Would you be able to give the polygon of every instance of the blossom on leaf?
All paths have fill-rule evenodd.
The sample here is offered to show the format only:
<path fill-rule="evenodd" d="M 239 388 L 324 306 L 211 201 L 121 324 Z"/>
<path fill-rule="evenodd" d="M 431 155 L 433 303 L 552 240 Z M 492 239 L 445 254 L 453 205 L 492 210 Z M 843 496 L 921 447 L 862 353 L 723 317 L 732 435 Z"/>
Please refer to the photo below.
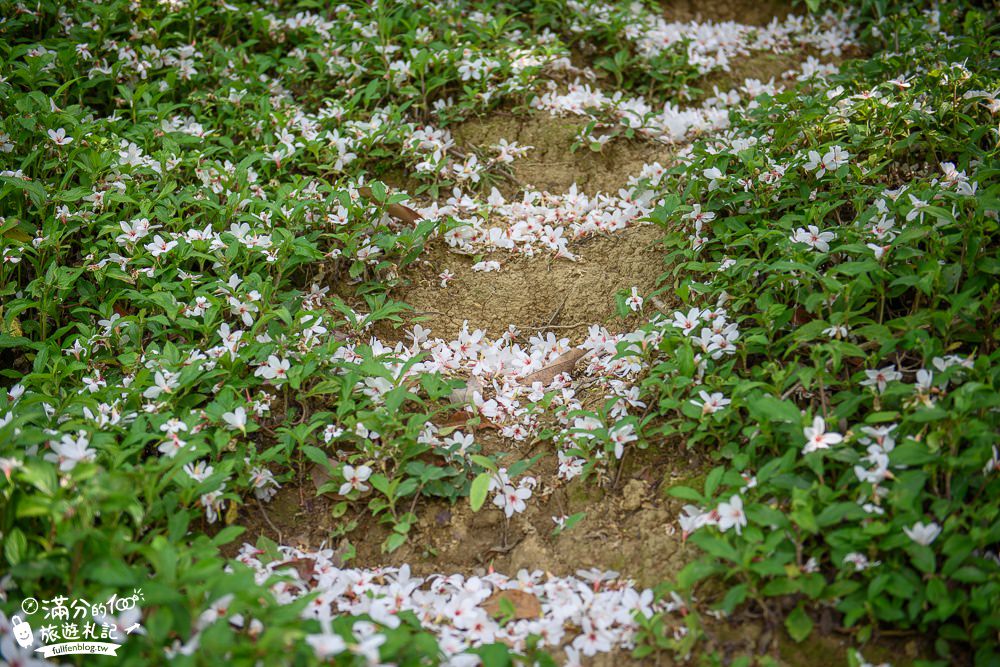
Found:
<path fill-rule="evenodd" d="M 926 524 L 917 521 L 912 527 L 904 527 L 903 532 L 914 542 L 920 545 L 927 546 L 934 542 L 940 534 L 942 529 L 938 524 L 933 522 Z"/>
<path fill-rule="evenodd" d="M 68 145 L 74 141 L 74 137 L 67 136 L 65 128 L 59 128 L 55 130 L 48 130 L 47 133 L 49 137 L 56 145 L 61 146 Z"/>
<path fill-rule="evenodd" d="M 724 532 L 733 527 L 739 536 L 743 527 L 747 525 L 747 518 L 743 508 L 743 502 L 741 496 L 737 495 L 733 495 L 728 502 L 724 502 L 720 503 L 716 511 L 718 515 L 717 525 L 720 531 Z"/>
<path fill-rule="evenodd" d="M 339 490 L 339 495 L 348 495 L 351 491 L 355 490 L 363 492 L 368 490 L 370 487 L 364 483 L 369 479 L 372 473 L 372 469 L 366 465 L 362 465 L 355 468 L 354 466 L 345 464 L 341 471 L 345 481 L 341 486 Z"/>
<path fill-rule="evenodd" d="M 286 359 L 282 359 L 274 355 L 270 355 L 266 363 L 256 369 L 255 375 L 270 380 L 282 380 L 287 379 L 287 373 L 290 368 L 290 362 Z"/>
<path fill-rule="evenodd" d="M 804 428 L 804 435 L 806 439 L 806 443 L 802 451 L 804 455 L 822 449 L 827 449 L 832 445 L 839 444 L 844 439 L 841 434 L 834 432 L 827 432 L 824 418 L 820 416 L 816 416 L 813 421 L 812 426 Z"/>

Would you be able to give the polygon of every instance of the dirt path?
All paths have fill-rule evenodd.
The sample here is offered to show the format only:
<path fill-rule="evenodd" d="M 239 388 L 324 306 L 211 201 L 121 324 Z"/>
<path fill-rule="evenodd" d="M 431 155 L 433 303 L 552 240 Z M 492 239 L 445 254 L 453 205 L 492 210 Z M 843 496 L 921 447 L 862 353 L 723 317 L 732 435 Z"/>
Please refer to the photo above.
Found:
<path fill-rule="evenodd" d="M 358 551 L 353 566 L 410 565 L 415 573 L 538 570 L 567 574 L 584 567 L 618 571 L 649 587 L 676 573 L 692 556 L 674 525 L 681 503 L 664 498 L 664 489 L 704 467 L 703 459 L 680 448 L 652 446 L 650 453 L 631 458 L 617 481 L 560 483 L 556 478 L 557 459 L 550 442 L 527 445 L 500 437 L 495 431 L 480 429 L 474 436 L 488 453 L 506 453 L 504 465 L 542 453 L 542 458 L 528 473 L 540 480 L 526 512 L 513 518 L 504 545 L 503 514 L 490 505 L 474 514 L 465 501 L 451 507 L 440 501 L 418 506 L 419 522 L 402 548 L 384 555 L 379 548 L 389 529 L 364 520 L 347 537 Z M 447 339 L 454 338 L 464 324 L 497 337 L 514 324 L 524 337 L 549 331 L 578 342 L 591 324 L 602 324 L 611 330 L 628 331 L 641 321 L 639 315 L 626 320 L 615 315 L 615 292 L 638 287 L 641 294 L 650 294 L 664 269 L 662 252 L 657 245 L 662 233 L 657 226 L 643 223 L 612 234 L 589 237 L 570 243 L 578 262 L 543 254 L 532 258 L 496 253 L 503 263 L 500 272 L 473 272 L 474 258 L 453 252 L 441 241 L 434 242 L 416 268 L 408 272 L 398 298 L 414 307 L 412 321 Z M 572 122 L 538 113 L 520 120 L 505 114 L 496 119 L 472 121 L 456 132 L 467 147 L 473 136 L 477 146 L 491 145 L 518 126 L 517 141 L 542 147 L 514 165 L 515 175 L 530 173 L 537 188 L 570 189 L 576 169 L 571 161 L 553 165 L 551 157 L 569 155 L 574 133 L 565 131 Z M 314 497 L 314 489 L 286 486 L 268 506 L 269 521 L 281 530 L 284 543 L 306 546 L 335 541 L 336 527 L 344 523 L 330 514 L 334 498 Z M 582 155 L 590 173 L 580 191 L 589 195 L 621 187 L 649 161 L 669 160 L 669 147 L 650 141 L 632 141 L 606 153 Z M 572 529 L 555 536 L 553 519 L 582 512 L 586 516 Z M 437 274 L 446 267 L 456 275 L 444 288 Z M 266 522 L 257 521 L 255 526 L 273 539 L 278 537 Z"/>
<path fill-rule="evenodd" d="M 380 548 L 390 529 L 353 510 L 335 520 L 331 510 L 340 497 L 316 495 L 314 481 L 307 477 L 282 488 L 263 513 L 251 512 L 242 522 L 249 527 L 248 542 L 263 534 L 280 543 L 314 550 L 322 544 L 343 548 L 349 542 L 357 552 L 349 567 L 371 568 L 408 565 L 415 575 L 442 573 L 482 575 L 495 570 L 513 576 L 521 569 L 567 576 L 581 569 L 614 570 L 648 588 L 673 578 L 696 554 L 683 540 L 675 523 L 682 504 L 664 493 L 672 484 L 696 485 L 710 465 L 709 457 L 675 442 L 652 442 L 649 449 L 626 456 L 623 466 L 597 480 L 558 480 L 556 451 L 550 441 L 519 442 L 501 437 L 496 430 L 480 428 L 473 433 L 486 454 L 505 454 L 502 464 L 542 455 L 528 473 L 539 481 L 525 511 L 507 523 L 490 503 L 474 514 L 465 500 L 451 506 L 442 501 L 420 500 L 415 508 L 419 518 L 402 547 L 387 555 Z M 590 325 L 600 324 L 612 331 L 628 331 L 649 317 L 622 318 L 615 313 L 615 293 L 636 287 L 643 296 L 652 293 L 665 269 L 659 227 L 640 223 L 611 234 L 598 234 L 569 242 L 578 262 L 543 253 L 530 258 L 502 251 L 476 257 L 456 253 L 438 238 L 405 274 L 395 297 L 414 308 L 410 323 L 429 328 L 433 335 L 450 341 L 467 321 L 469 329 L 482 329 L 495 338 L 514 326 L 523 338 L 548 331 L 579 344 Z M 559 194 L 575 186 L 582 194 L 616 193 L 648 163 L 670 164 L 671 148 L 649 139 L 615 141 L 598 154 L 586 149 L 571 151 L 577 132 L 587 121 L 537 112 L 527 115 L 505 112 L 469 121 L 453 130 L 457 143 L 466 151 L 482 150 L 504 138 L 534 149 L 510 166 L 510 180 L 496 184 L 506 198 L 528 187 Z M 763 623 L 744 614 L 737 625 L 718 623 L 710 634 L 708 649 L 766 651 L 789 647 L 790 641 L 772 642 L 781 631 L 765 630 Z M 796 55 L 764 54 L 741 62 L 733 75 L 710 77 L 707 81 L 724 85 L 735 76 L 773 77 L 795 65 Z M 792 665 L 843 664 L 844 645 L 833 639 L 816 639 L 822 659 L 812 652 L 779 650 L 781 662 Z M 698 3 L 675 4 L 665 12 L 673 20 L 696 19 Z M 748 2 L 721 6 L 732 14 L 710 18 L 747 20 Z M 555 518 L 583 514 L 574 528 L 555 534 Z M 500 272 L 481 273 L 471 269 L 482 258 L 500 261 Z M 592 664 L 622 664 L 628 653 L 617 651 L 599 656 Z M 405 339 L 403 329 L 378 331 L 386 344 Z M 770 5 L 754 15 L 760 24 L 777 13 Z M 444 268 L 455 275 L 444 288 L 438 275 Z M 584 402 L 604 400 L 600 392 L 582 393 Z"/>

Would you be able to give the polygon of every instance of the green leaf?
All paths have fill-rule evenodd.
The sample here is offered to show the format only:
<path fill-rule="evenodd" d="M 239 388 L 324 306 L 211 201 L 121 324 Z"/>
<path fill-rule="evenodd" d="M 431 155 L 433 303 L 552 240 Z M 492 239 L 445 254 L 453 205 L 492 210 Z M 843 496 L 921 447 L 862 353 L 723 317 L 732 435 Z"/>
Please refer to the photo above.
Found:
<path fill-rule="evenodd" d="M 801 643 L 810 635 L 813 628 L 813 622 L 805 612 L 801 602 L 788 616 L 785 621 L 785 626 L 789 634 L 794 641 Z"/>
<path fill-rule="evenodd" d="M 485 472 L 478 475 L 472 482 L 469 495 L 471 508 L 474 512 L 478 512 L 485 502 L 492 477 L 491 473 Z"/>
<path fill-rule="evenodd" d="M 704 496 L 696 490 L 689 487 L 681 486 L 674 486 L 667 490 L 668 495 L 684 500 L 688 500 L 700 503 L 705 501 Z"/>
<path fill-rule="evenodd" d="M 748 407 L 752 416 L 762 421 L 774 421 L 794 423 L 799 423 L 802 419 L 801 412 L 795 404 L 789 401 L 782 400 L 770 395 L 765 395 L 749 402 Z"/>
<path fill-rule="evenodd" d="M 212 545 L 219 546 L 228 544 L 245 532 L 246 528 L 240 526 L 232 525 L 223 529 L 212 538 Z"/>
<path fill-rule="evenodd" d="M 383 551 L 386 553 L 390 553 L 394 551 L 404 544 L 407 538 L 406 534 L 394 532 L 386 538 L 386 539 L 383 545 Z"/>
<path fill-rule="evenodd" d="M 15 527 L 8 532 L 4 544 L 4 554 L 8 562 L 12 565 L 17 565 L 24 559 L 27 554 L 27 538 L 19 528 Z"/>
<path fill-rule="evenodd" d="M 729 615 L 746 599 L 748 591 L 748 585 L 744 583 L 735 586 L 729 589 L 719 607 Z"/>
<path fill-rule="evenodd" d="M 686 565 L 677 575 L 677 585 L 682 589 L 689 589 L 698 582 L 722 570 L 723 566 L 713 559 L 706 558 L 702 558 Z"/>
<path fill-rule="evenodd" d="M 389 480 L 384 474 L 374 474 L 369 479 L 369 481 L 374 488 L 384 495 L 390 497 L 392 496 L 392 488 Z"/>
<path fill-rule="evenodd" d="M 809 532 L 815 534 L 819 532 L 819 527 L 810 506 L 803 506 L 790 511 L 789 516 L 796 525 Z"/>
<path fill-rule="evenodd" d="M 574 526 L 586 516 L 586 512 L 579 512 L 567 517 L 560 528 L 558 525 L 553 531 L 553 535 L 557 535 L 572 528 Z"/>
<path fill-rule="evenodd" d="M 714 556 L 734 563 L 738 563 L 740 559 L 739 554 L 735 548 L 723 539 L 710 534 L 709 532 L 703 530 L 697 532 L 691 537 L 691 541 L 708 553 Z"/>
<path fill-rule="evenodd" d="M 782 596 L 792 594 L 799 591 L 800 585 L 798 580 L 785 577 L 780 577 L 775 579 L 771 579 L 762 589 L 763 594 L 769 596 Z"/>
<path fill-rule="evenodd" d="M 495 462 L 491 459 L 487 457 L 479 455 L 471 455 L 470 458 L 473 462 L 486 469 L 494 473 L 498 470 Z"/>
<path fill-rule="evenodd" d="M 305 456 L 318 465 L 327 470 L 331 470 L 331 464 L 328 455 L 322 450 L 314 446 L 308 445 L 302 445 L 301 449 Z"/>
<path fill-rule="evenodd" d="M 710 498 L 714 495 L 720 484 L 725 471 L 724 467 L 720 466 L 713 469 L 708 475 L 705 482 L 705 496 Z"/>
<path fill-rule="evenodd" d="M 379 181 L 374 181 L 369 185 L 373 196 L 379 203 L 386 201 L 387 191 L 385 184 Z"/>
<path fill-rule="evenodd" d="M 538 461 L 542 456 L 541 454 L 529 459 L 521 459 L 510 466 L 507 472 L 508 476 L 512 479 L 517 477 L 526 471 Z"/>
<path fill-rule="evenodd" d="M 494 642 L 469 651 L 477 655 L 481 658 L 484 667 L 511 667 L 513 664 L 509 648 L 505 645 L 498 642 Z"/>
<path fill-rule="evenodd" d="M 892 465 L 899 466 L 910 466 L 921 465 L 938 459 L 938 455 L 934 452 L 930 451 L 925 443 L 911 439 L 909 439 L 892 450 L 889 455 Z"/>
<path fill-rule="evenodd" d="M 923 573 L 930 574 L 935 571 L 936 564 L 936 560 L 934 552 L 930 547 L 922 545 L 915 544 L 910 548 L 910 552 L 914 566 Z"/>

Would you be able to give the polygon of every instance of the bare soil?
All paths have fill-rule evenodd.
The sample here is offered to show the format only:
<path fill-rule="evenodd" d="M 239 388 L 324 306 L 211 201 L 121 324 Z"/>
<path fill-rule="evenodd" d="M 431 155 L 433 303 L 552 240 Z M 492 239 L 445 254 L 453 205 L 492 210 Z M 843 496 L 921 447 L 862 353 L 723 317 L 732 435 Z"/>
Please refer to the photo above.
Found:
<path fill-rule="evenodd" d="M 660 4 L 665 18 L 670 21 L 684 22 L 695 21 L 701 22 L 710 21 L 718 22 L 733 21 L 749 25 L 765 26 L 775 18 L 781 21 L 794 11 L 791 3 L 778 0 L 730 0 L 707 2 L 703 0 L 662 0 Z M 802 13 L 804 8 L 800 6 L 797 12 Z"/>
<path fill-rule="evenodd" d="M 624 329 L 630 324 L 615 317 L 615 293 L 637 286 L 642 295 L 649 295 L 657 285 L 657 278 L 665 270 L 662 250 L 657 246 L 663 231 L 652 225 L 642 225 L 616 234 L 585 239 L 570 244 L 571 250 L 581 258 L 577 262 L 544 256 L 529 258 L 508 253 L 495 253 L 490 257 L 501 262 L 501 272 L 472 272 L 473 258 L 449 252 L 442 242 L 432 243 L 426 252 L 427 261 L 421 263 L 408 276 L 410 284 L 401 288 L 398 298 L 413 306 L 415 318 L 436 335 L 445 338 L 455 336 L 467 320 L 470 328 L 480 328 L 497 338 L 513 323 L 526 335 L 551 330 L 576 340 L 585 335 L 589 324 L 604 324 L 610 329 Z M 443 288 L 437 273 L 446 268 L 456 276 Z"/>
<path fill-rule="evenodd" d="M 554 117 L 545 112 L 522 113 L 502 111 L 486 117 L 471 119 L 454 128 L 453 134 L 459 144 L 468 147 L 488 147 L 503 138 L 534 148 L 512 164 L 513 183 L 498 183 L 498 188 L 506 197 L 527 187 L 554 193 L 566 193 L 574 183 L 581 192 L 592 195 L 603 192 L 615 194 L 626 185 L 629 177 L 637 175 L 645 164 L 656 162 L 663 164 L 670 159 L 671 150 L 668 146 L 648 140 L 619 138 L 604 146 L 600 152 L 595 152 L 584 146 L 575 151 L 571 151 L 577 133 L 589 123 L 586 119 Z"/>
<path fill-rule="evenodd" d="M 524 514 L 515 516 L 505 528 L 504 514 L 489 504 L 475 514 L 464 501 L 452 506 L 443 501 L 421 502 L 415 509 L 420 518 L 404 546 L 389 554 L 382 553 L 381 544 L 390 532 L 387 527 L 363 521 L 347 538 L 356 549 L 355 566 L 368 567 L 409 564 L 417 575 L 438 572 L 483 573 L 489 568 L 514 574 L 521 568 L 563 574 L 585 568 L 614 569 L 650 588 L 677 573 L 695 554 L 675 529 L 675 519 L 681 503 L 665 495 L 667 487 L 687 482 L 675 470 L 688 474 L 705 466 L 701 455 L 674 447 L 668 452 L 653 450 L 629 460 L 616 488 L 609 479 L 602 485 L 591 480 L 559 484 L 555 479 L 555 455 L 545 457 L 528 472 L 540 480 Z M 267 521 L 257 512 L 250 520 L 250 533 L 262 534 L 286 544 L 316 547 L 325 541 L 328 545 L 340 542 L 337 527 L 344 524 L 345 518 L 333 519 L 330 510 L 338 498 L 314 495 L 311 480 L 305 480 L 306 496 L 303 500 L 298 487 L 287 484 L 267 506 Z M 554 536 L 555 518 L 582 512 L 586 516 L 571 529 Z M 512 451 L 511 460 L 544 452 L 546 444 L 540 443 L 532 450 Z M 490 435 L 477 432 L 479 440 Z M 495 441 L 494 446 L 510 447 Z"/>

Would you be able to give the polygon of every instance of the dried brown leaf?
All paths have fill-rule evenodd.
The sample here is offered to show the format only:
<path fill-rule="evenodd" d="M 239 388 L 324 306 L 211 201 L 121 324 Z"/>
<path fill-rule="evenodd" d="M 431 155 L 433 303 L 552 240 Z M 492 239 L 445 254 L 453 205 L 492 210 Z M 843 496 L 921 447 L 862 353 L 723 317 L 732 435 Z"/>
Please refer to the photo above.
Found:
<path fill-rule="evenodd" d="M 417 211 L 402 204 L 396 203 L 386 205 L 386 213 L 395 219 L 408 224 L 414 224 L 423 218 Z M 377 204 L 379 203 L 375 198 L 370 188 L 364 186 L 358 189 L 358 193 L 364 198 L 370 202 Z"/>
<path fill-rule="evenodd" d="M 317 493 L 325 484 L 331 480 L 331 477 L 327 468 L 314 463 L 309 470 L 309 475 L 316 489 Z M 335 467 L 338 463 L 337 459 L 329 458 L 329 463 Z"/>
<path fill-rule="evenodd" d="M 25 243 L 30 243 L 34 237 L 33 237 L 16 226 L 13 226 L 0 233 L 0 236 Z"/>
<path fill-rule="evenodd" d="M 468 423 L 473 420 L 478 418 L 464 410 L 459 410 L 442 418 L 440 422 L 436 422 L 440 428 L 458 428 L 469 429 L 473 432 L 480 430 L 502 430 L 499 426 L 485 419 L 480 419 L 478 422 Z"/>
<path fill-rule="evenodd" d="M 541 616 L 542 610 L 540 600 L 534 594 L 514 589 L 507 590 L 497 590 L 486 600 L 482 604 L 482 609 L 492 616 L 498 616 L 501 612 L 501 600 L 505 599 L 510 602 L 514 609 L 514 618 L 519 620 L 537 618 Z"/>
<path fill-rule="evenodd" d="M 463 410 L 461 410 L 450 414 L 441 420 L 438 424 L 439 427 L 464 426 L 472 416 Z"/>
<path fill-rule="evenodd" d="M 572 349 L 561 355 L 552 363 L 518 380 L 521 385 L 529 386 L 536 382 L 541 382 L 544 386 L 548 386 L 558 374 L 565 372 L 572 372 L 576 364 L 581 358 L 587 354 L 587 351 L 579 349 Z"/>
<path fill-rule="evenodd" d="M 315 560 L 306 558 L 300 558 L 282 562 L 275 566 L 275 571 L 288 567 L 295 569 L 303 582 L 310 582 L 315 574 Z"/>

